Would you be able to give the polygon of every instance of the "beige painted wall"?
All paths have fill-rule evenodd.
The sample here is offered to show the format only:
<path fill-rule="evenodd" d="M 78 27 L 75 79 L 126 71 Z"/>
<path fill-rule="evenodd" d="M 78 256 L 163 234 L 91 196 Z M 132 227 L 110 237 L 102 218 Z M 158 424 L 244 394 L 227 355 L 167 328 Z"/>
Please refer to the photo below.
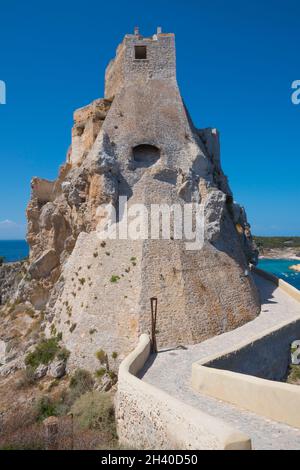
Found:
<path fill-rule="evenodd" d="M 152 449 L 227 449 L 236 450 L 251 449 L 251 440 L 245 435 L 229 426 L 224 422 L 211 416 L 176 399 L 159 389 L 139 379 L 135 376 L 144 365 L 150 353 L 150 338 L 146 335 L 142 335 L 136 348 L 121 364 L 119 369 L 118 390 L 116 403 L 118 430 L 119 438 L 122 444 L 135 448 Z"/>
<path fill-rule="evenodd" d="M 250 344 L 255 348 L 255 342 L 261 342 L 263 338 L 269 337 L 275 330 L 273 329 L 256 336 L 257 338 L 252 337 L 249 341 L 230 351 L 225 351 L 221 354 L 215 357 L 208 357 L 192 365 L 192 386 L 194 390 L 221 400 L 231 403 L 260 415 L 295 427 L 300 428 L 300 386 L 263 379 L 249 375 L 207 366 L 209 364 L 213 365 L 220 359 L 232 356 L 238 357 L 240 351 Z M 253 268 L 254 272 L 275 283 L 289 295 L 300 302 L 300 291 L 274 276 L 259 269 Z M 276 330 L 285 329 L 288 323 L 279 326 Z"/>
<path fill-rule="evenodd" d="M 202 393 L 233 404 L 262 416 L 287 424 L 294 427 L 300 428 L 300 386 L 267 380 L 247 375 L 208 367 L 195 363 L 192 365 L 192 385 L 193 389 Z"/>

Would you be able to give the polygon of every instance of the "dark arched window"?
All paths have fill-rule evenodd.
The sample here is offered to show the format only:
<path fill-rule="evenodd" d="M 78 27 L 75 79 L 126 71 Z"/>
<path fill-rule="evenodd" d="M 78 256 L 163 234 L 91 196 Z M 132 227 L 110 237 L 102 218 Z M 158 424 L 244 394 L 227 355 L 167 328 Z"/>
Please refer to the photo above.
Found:
<path fill-rule="evenodd" d="M 133 159 L 136 164 L 137 167 L 148 167 L 152 165 L 158 161 L 160 157 L 160 150 L 156 147 L 151 145 L 143 144 L 137 146 L 133 148 Z"/>

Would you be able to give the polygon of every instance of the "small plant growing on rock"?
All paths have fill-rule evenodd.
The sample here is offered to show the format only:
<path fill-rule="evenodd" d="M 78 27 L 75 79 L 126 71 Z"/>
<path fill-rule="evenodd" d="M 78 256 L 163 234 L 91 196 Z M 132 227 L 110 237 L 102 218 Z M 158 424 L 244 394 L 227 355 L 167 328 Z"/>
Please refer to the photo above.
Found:
<path fill-rule="evenodd" d="M 46 365 L 54 359 L 59 349 L 57 337 L 53 337 L 48 339 L 43 339 L 36 347 L 34 351 L 26 355 L 25 362 L 26 366 L 29 366 L 35 369 L 41 364 Z"/>
<path fill-rule="evenodd" d="M 120 279 L 121 278 L 117 275 L 112 275 L 110 279 L 110 282 L 113 283 L 117 283 Z"/>
<path fill-rule="evenodd" d="M 94 252 L 93 255 L 95 258 L 98 257 L 98 252 Z"/>
<path fill-rule="evenodd" d="M 70 328 L 69 330 L 71 334 L 73 331 L 74 331 L 77 326 L 77 324 L 75 323 L 73 323 Z"/>
<path fill-rule="evenodd" d="M 66 309 L 67 315 L 70 317 L 72 314 L 72 308 L 69 304 Z"/>
<path fill-rule="evenodd" d="M 56 335 L 56 328 L 54 324 L 51 324 L 50 329 L 51 335 L 54 336 Z"/>
<path fill-rule="evenodd" d="M 67 360 L 69 356 L 69 351 L 59 345 L 59 341 L 62 339 L 62 335 L 60 332 L 58 335 L 47 339 L 42 339 L 37 345 L 34 351 L 28 353 L 25 359 L 25 364 L 27 368 L 30 368 L 34 371 L 40 364 L 47 365 L 53 361 L 56 357 L 61 360 Z"/>
<path fill-rule="evenodd" d="M 48 417 L 52 416 L 56 416 L 59 414 L 58 413 L 55 402 L 53 402 L 48 396 L 44 396 L 37 400 L 35 407 L 36 407 L 37 419 L 37 421 L 40 422 L 47 418 Z"/>
<path fill-rule="evenodd" d="M 106 242 L 104 241 L 101 242 L 101 247 L 105 248 L 104 247 L 106 246 Z"/>
<path fill-rule="evenodd" d="M 115 361 L 117 359 L 118 355 L 118 353 L 114 351 L 113 353 L 112 351 L 112 357 Z"/>
<path fill-rule="evenodd" d="M 107 372 L 106 368 L 104 367 L 101 368 L 95 371 L 95 375 L 96 377 L 101 379 Z"/>
<path fill-rule="evenodd" d="M 110 370 L 109 372 L 108 370 L 108 374 L 111 380 L 115 383 L 116 383 L 117 379 L 117 375 L 114 371 Z"/>
<path fill-rule="evenodd" d="M 70 351 L 65 348 L 61 348 L 57 354 L 57 359 L 63 361 L 67 361 L 70 355 Z"/>
<path fill-rule="evenodd" d="M 86 281 L 85 278 L 80 278 L 79 281 L 82 286 L 84 285 Z"/>
<path fill-rule="evenodd" d="M 105 365 L 106 369 L 109 370 L 109 366 L 107 353 L 104 350 L 100 349 L 102 350 L 98 350 L 95 355 L 97 356 L 95 357 L 99 360 L 100 364 Z"/>

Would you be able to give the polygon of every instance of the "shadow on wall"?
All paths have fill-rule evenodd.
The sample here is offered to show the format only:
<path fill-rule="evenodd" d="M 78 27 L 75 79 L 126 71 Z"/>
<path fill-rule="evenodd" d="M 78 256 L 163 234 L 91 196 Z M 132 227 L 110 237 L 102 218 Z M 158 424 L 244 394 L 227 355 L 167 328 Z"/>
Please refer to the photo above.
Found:
<path fill-rule="evenodd" d="M 272 282 L 268 282 L 268 281 L 261 277 L 256 275 L 254 271 L 253 275 L 256 285 L 259 285 L 259 290 L 261 303 L 264 304 L 277 304 L 277 302 L 274 297 L 273 293 L 278 287 L 278 283 L 276 284 Z"/>

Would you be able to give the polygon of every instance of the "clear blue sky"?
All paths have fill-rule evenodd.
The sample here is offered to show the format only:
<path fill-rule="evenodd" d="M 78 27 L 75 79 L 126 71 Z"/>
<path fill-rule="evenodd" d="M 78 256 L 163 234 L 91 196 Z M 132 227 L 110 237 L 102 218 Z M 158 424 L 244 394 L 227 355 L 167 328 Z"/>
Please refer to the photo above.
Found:
<path fill-rule="evenodd" d="M 249 219 L 256 234 L 300 235 L 300 128 L 300 107 L 291 103 L 291 83 L 300 78 L 300 4 L 299 0 L 213 0 L 161 0 L 143 1 L 59 0 L 43 1 L 0 0 L 0 80 L 5 80 L 7 87 L 7 105 L 0 105 L 0 146 L 1 168 L 0 203 L 0 238 L 21 238 L 25 230 L 25 209 L 30 193 L 30 180 L 33 175 L 54 179 L 69 147 L 73 110 L 103 95 L 104 70 L 125 33 L 132 32 L 136 24 L 144 35 L 152 35 L 159 24 L 165 32 L 175 32 L 177 47 L 177 75 L 182 94 L 197 127 L 217 127 L 221 133 L 223 169 L 229 178 L 236 200 L 246 206 Z"/>

